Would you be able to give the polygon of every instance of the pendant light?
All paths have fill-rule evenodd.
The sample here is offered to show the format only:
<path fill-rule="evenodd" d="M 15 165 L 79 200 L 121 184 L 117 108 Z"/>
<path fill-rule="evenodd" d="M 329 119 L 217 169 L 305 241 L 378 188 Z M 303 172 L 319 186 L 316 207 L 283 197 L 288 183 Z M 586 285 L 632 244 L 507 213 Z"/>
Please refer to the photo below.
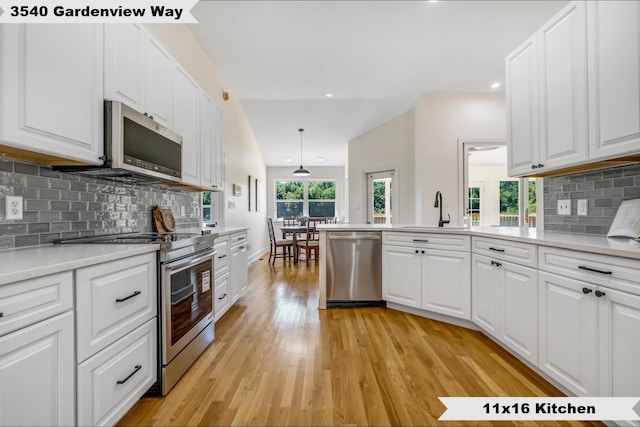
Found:
<path fill-rule="evenodd" d="M 296 170 L 293 173 L 294 176 L 309 176 L 310 172 L 303 167 L 302 162 L 302 134 L 305 130 L 301 128 L 298 130 L 300 133 L 300 144 L 301 148 L 300 159 L 300 167 Z"/>

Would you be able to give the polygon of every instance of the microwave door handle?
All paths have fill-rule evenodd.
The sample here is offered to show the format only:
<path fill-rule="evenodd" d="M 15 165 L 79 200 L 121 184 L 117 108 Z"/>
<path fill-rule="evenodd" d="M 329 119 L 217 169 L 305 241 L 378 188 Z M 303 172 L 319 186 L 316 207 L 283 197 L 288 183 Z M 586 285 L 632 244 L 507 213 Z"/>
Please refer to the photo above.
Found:
<path fill-rule="evenodd" d="M 194 259 L 191 259 L 185 262 L 177 264 L 168 265 L 167 267 L 170 271 L 175 272 L 194 265 L 218 253 L 216 250 L 211 250 Z"/>

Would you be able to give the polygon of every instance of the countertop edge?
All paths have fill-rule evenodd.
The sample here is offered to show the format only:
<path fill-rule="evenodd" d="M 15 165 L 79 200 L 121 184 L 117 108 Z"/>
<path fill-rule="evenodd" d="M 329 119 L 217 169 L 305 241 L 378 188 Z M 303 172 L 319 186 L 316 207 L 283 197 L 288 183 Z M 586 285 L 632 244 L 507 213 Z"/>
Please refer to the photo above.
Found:
<path fill-rule="evenodd" d="M 224 227 L 220 228 L 211 228 L 211 232 L 218 235 L 218 237 L 221 237 L 239 232 L 245 231 L 249 231 L 249 227 Z"/>
<path fill-rule="evenodd" d="M 539 246 L 552 247 L 596 254 L 607 255 L 640 260 L 640 247 L 634 247 L 624 239 L 574 233 L 546 232 L 537 232 L 533 231 L 534 235 L 523 235 L 528 230 L 515 227 L 498 227 L 494 229 L 469 229 L 457 228 L 453 229 L 404 225 L 396 225 L 354 224 L 353 226 L 346 224 L 324 224 L 317 227 L 320 232 L 341 231 L 370 231 L 443 234 L 468 235 L 472 237 L 484 237 L 538 245 Z M 591 242 L 567 241 L 567 239 L 582 240 L 591 240 Z"/>
<path fill-rule="evenodd" d="M 158 251 L 161 247 L 157 244 L 150 244 L 148 245 L 127 245 L 122 250 L 92 255 L 73 260 L 63 260 L 53 263 L 46 263 L 42 266 L 26 270 L 10 272 L 5 274 L 0 273 L 0 286 L 48 275 L 76 269 L 102 263 L 116 260 L 131 256 L 134 256 Z M 88 244 L 66 245 L 66 247 L 78 246 L 83 248 L 87 248 Z M 15 250 L 17 251 L 32 249 L 30 246 L 25 248 Z M 113 249 L 121 245 L 108 245 Z M 44 247 L 53 249 L 54 245 Z M 98 246 L 105 247 L 105 245 L 95 245 Z"/>

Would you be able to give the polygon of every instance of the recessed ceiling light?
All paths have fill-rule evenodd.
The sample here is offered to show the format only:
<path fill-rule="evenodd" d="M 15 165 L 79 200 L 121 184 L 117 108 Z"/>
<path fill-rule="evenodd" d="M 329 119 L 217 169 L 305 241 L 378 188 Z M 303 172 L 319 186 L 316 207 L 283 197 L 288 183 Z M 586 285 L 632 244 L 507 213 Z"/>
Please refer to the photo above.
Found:
<path fill-rule="evenodd" d="M 325 97 L 326 96 L 328 98 L 332 98 L 334 95 L 331 93 L 326 93 Z"/>
<path fill-rule="evenodd" d="M 321 162 L 324 160 L 323 157 L 318 157 L 317 160 Z"/>
<path fill-rule="evenodd" d="M 290 162 L 292 161 L 292 158 L 291 157 L 287 157 L 286 156 L 285 161 Z"/>
<path fill-rule="evenodd" d="M 491 88 L 494 88 L 495 89 L 500 87 L 502 85 L 498 82 L 494 82 L 491 86 Z"/>

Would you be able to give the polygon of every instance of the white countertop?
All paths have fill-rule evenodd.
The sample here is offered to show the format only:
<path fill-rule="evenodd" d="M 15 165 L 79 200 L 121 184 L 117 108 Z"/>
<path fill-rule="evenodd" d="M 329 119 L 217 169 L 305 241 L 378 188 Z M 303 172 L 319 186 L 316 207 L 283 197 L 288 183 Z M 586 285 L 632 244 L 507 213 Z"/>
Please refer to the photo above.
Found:
<path fill-rule="evenodd" d="M 56 245 L 51 244 L 0 251 L 0 285 L 56 273 L 136 255 L 158 251 L 159 245 L 155 244 L 78 244 Z"/>
<path fill-rule="evenodd" d="M 640 247 L 631 244 L 628 239 L 620 238 L 608 238 L 603 236 L 545 231 L 539 231 L 535 229 L 514 227 L 472 227 L 472 229 L 439 227 L 431 227 L 412 225 L 362 224 L 321 224 L 316 227 L 321 231 L 388 231 L 461 234 L 482 237 L 488 237 L 515 241 L 587 252 L 638 259 L 640 259 Z"/>

